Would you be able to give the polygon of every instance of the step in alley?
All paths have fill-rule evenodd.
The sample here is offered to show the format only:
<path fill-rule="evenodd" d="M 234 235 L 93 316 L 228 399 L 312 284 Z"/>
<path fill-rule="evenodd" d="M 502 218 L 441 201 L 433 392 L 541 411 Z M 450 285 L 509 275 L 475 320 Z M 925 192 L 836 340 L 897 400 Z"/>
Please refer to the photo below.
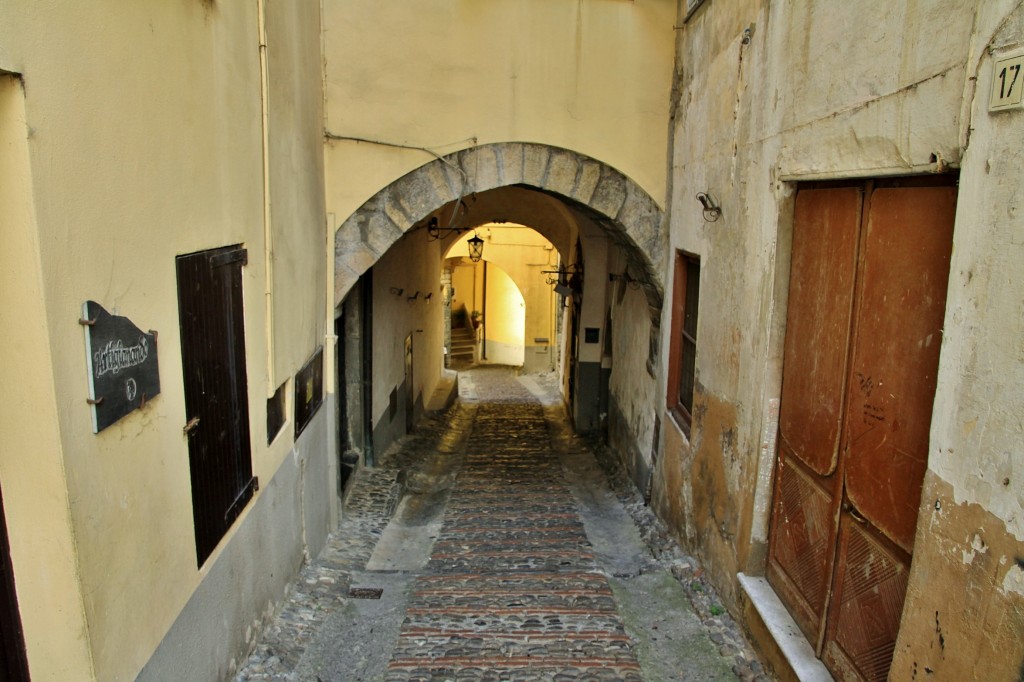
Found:
<path fill-rule="evenodd" d="M 380 467 L 360 470 L 347 495 L 344 518 L 322 555 L 308 566 L 238 672 L 235 680 L 381 680 L 388 682 L 479 680 L 766 680 L 761 665 L 702 579 L 695 561 L 681 552 L 668 538 L 606 452 L 572 433 L 550 380 L 491 367 L 461 373 L 459 402 L 445 415 L 431 419 L 391 450 Z"/>

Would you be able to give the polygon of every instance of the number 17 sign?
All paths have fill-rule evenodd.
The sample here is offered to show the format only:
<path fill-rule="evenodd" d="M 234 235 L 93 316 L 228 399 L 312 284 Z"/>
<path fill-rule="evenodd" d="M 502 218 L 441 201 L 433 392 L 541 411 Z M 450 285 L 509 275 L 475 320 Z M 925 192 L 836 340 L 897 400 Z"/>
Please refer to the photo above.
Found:
<path fill-rule="evenodd" d="M 1022 102 L 1022 93 L 1024 89 L 1024 54 L 999 58 L 994 63 L 994 69 L 989 111 L 999 111 L 1019 107 Z"/>

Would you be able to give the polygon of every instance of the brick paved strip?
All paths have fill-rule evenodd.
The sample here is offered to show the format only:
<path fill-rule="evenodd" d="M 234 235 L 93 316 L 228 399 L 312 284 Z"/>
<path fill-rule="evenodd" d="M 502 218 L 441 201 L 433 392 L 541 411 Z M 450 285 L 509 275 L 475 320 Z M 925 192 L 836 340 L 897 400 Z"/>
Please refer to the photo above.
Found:
<path fill-rule="evenodd" d="M 540 660 L 536 657 L 528 656 L 516 657 L 446 657 L 430 659 L 430 669 L 442 669 L 478 668 L 486 670 L 495 670 L 531 669 L 538 665 L 551 668 L 562 667 L 608 669 L 639 671 L 640 667 L 634 658 L 596 657 L 564 658 L 545 658 Z M 394 659 L 389 664 L 388 668 L 423 668 L 425 662 L 421 659 Z"/>
<path fill-rule="evenodd" d="M 532 585 L 516 589 L 503 588 L 485 589 L 475 589 L 469 590 L 459 585 L 445 588 L 420 589 L 413 592 L 414 596 L 431 596 L 450 595 L 482 597 L 499 595 L 511 598 L 524 594 L 533 595 L 536 591 L 538 586 Z M 611 590 L 605 586 L 590 587 L 577 589 L 555 588 L 546 590 L 542 596 L 576 597 L 612 596 Z"/>
<path fill-rule="evenodd" d="M 547 615 L 586 615 L 600 613 L 615 613 L 617 609 L 613 601 L 609 604 L 592 604 L 582 607 L 543 605 L 535 607 L 527 606 L 508 608 L 497 608 L 483 604 L 468 606 L 446 605 L 440 610 L 441 615 L 473 615 L 502 617 L 503 616 L 515 616 L 523 618 L 531 618 L 543 617 Z M 408 615 L 433 615 L 439 613 L 438 609 L 431 607 L 410 607 L 406 610 Z"/>
<path fill-rule="evenodd" d="M 571 571 L 559 572 L 553 571 L 551 572 L 533 572 L 525 574 L 502 574 L 496 575 L 492 572 L 463 573 L 457 576 L 439 574 L 435 575 L 425 575 L 417 578 L 417 583 L 442 582 L 448 583 L 454 579 L 462 582 L 481 581 L 497 584 L 517 584 L 521 582 L 532 582 L 548 580 L 555 580 L 576 581 L 590 584 L 595 583 L 608 587 L 607 579 L 603 574 L 590 571 Z"/>
<path fill-rule="evenodd" d="M 532 642 L 574 640 L 594 641 L 599 639 L 603 641 L 618 641 L 627 642 L 631 641 L 628 634 L 595 630 L 548 632 L 537 630 L 521 630 L 514 632 L 506 632 L 494 637 L 488 632 L 488 639 L 517 640 Z M 403 630 L 403 634 L 413 637 L 434 638 L 442 637 L 451 638 L 466 638 L 481 637 L 481 632 L 474 630 L 462 630 L 421 627 L 411 627 Z"/>

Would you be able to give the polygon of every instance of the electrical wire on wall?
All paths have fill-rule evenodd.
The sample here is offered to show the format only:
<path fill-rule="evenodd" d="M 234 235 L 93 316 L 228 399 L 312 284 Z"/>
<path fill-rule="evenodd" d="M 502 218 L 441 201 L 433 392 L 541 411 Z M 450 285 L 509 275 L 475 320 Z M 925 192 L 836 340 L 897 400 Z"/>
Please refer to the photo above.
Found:
<path fill-rule="evenodd" d="M 459 173 L 461 180 L 461 186 L 449 221 L 448 230 L 455 230 L 455 218 L 461 205 L 465 207 L 464 199 L 469 181 L 468 175 L 461 167 L 445 158 L 431 148 L 401 143 L 397 143 L 354 136 L 338 135 L 325 130 L 325 139 L 335 141 L 346 141 L 371 144 L 393 148 L 420 151 L 430 155 Z M 478 138 L 474 136 L 442 146 L 449 146 L 469 143 L 474 146 L 478 143 Z"/>

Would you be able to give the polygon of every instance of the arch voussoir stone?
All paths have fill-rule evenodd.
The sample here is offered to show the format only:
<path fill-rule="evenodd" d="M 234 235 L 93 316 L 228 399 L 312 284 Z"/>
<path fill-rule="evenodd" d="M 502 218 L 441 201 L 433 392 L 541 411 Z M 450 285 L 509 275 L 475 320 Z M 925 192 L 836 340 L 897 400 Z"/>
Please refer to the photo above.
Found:
<path fill-rule="evenodd" d="M 472 148 L 464 151 L 459 154 L 458 162 L 466 176 L 471 187 L 468 187 L 466 193 L 483 191 L 498 187 L 500 179 L 497 150 L 492 146 L 485 146 Z"/>
<path fill-rule="evenodd" d="M 549 148 L 539 145 L 525 145 L 523 149 L 523 171 L 522 184 L 544 189 L 545 187 L 545 181 L 550 154 Z"/>
<path fill-rule="evenodd" d="M 626 199 L 627 193 L 625 176 L 611 168 L 603 168 L 591 200 L 586 204 L 599 213 L 613 219 L 617 219 L 621 208 Z"/>
<path fill-rule="evenodd" d="M 576 186 L 576 182 L 580 167 L 579 156 L 566 151 L 557 151 L 550 154 L 548 169 L 545 181 L 545 189 L 551 192 L 571 197 Z"/>

